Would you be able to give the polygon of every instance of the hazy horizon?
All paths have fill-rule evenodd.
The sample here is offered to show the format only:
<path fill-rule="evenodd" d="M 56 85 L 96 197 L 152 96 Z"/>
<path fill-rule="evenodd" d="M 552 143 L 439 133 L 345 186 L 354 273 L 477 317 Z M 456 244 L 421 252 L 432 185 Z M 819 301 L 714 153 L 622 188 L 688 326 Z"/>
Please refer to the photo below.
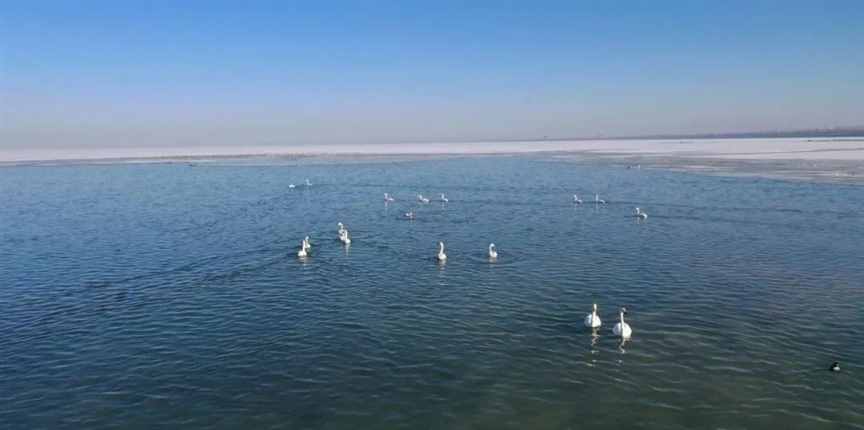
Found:
<path fill-rule="evenodd" d="M 864 113 L 864 30 L 860 27 L 864 14 L 858 2 L 839 1 L 817 4 L 811 2 L 696 4 L 675 1 L 663 5 L 550 2 L 541 4 L 459 3 L 414 4 L 268 5 L 235 6 L 228 3 L 157 3 L 148 8 L 100 1 L 83 8 L 74 3 L 9 4 L 0 13 L 0 150 L 60 151 L 81 148 L 142 148 L 236 146 L 389 144 L 403 142 L 476 141 L 574 137 L 704 133 L 815 128 L 861 124 Z"/>

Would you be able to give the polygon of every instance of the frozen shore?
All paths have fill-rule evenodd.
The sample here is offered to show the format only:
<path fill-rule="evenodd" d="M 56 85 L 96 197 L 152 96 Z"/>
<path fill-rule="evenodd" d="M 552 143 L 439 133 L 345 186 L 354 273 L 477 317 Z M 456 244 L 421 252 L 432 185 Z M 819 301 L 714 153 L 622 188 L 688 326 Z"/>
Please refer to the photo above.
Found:
<path fill-rule="evenodd" d="M 625 164 L 634 166 L 715 173 L 840 182 L 864 183 L 864 137 L 855 138 L 705 139 L 671 140 L 603 140 L 520 141 L 351 145 L 235 146 L 216 146 L 117 148 L 0 149 L 0 165 L 141 162 L 187 162 L 240 158 L 291 159 L 295 158 L 360 159 L 383 156 L 387 158 L 457 155 L 500 154 L 541 154 L 564 160 L 583 162 L 605 162 Z"/>

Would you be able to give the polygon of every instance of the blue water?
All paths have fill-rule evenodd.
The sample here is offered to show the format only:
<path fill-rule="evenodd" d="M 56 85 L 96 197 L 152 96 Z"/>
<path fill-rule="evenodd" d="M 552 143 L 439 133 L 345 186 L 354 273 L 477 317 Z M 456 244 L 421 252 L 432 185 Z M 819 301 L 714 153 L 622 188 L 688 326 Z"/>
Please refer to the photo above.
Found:
<path fill-rule="evenodd" d="M 316 163 L 302 162 L 71 166 L 2 168 L 0 172 L 0 425 L 4 429 L 65 428 L 559 428 L 864 428 L 864 251 L 864 187 L 710 176 L 573 163 L 530 157 L 478 157 L 394 162 Z M 623 344 L 610 332 L 620 306 L 626 306 L 634 338 Z M 596 336 L 581 324 L 594 301 L 605 323 Z M 573 192 L 590 201 L 595 191 L 611 203 L 601 207 L 571 204 Z M 346 250 L 336 238 L 337 221 L 348 225 L 354 243 Z M 295 257 L 301 238 L 312 236 L 312 256 L 303 262 Z M 416 192 L 433 197 L 445 191 L 451 202 L 416 205 Z M 444 266 L 434 260 L 438 240 L 445 241 L 449 258 Z M 500 259 L 491 264 L 484 255 L 489 241 L 498 244 Z M 650 215 L 643 223 L 629 216 L 637 205 Z M 418 213 L 415 222 L 399 219 L 411 207 Z M 392 193 L 398 201 L 384 206 L 383 192 Z M 826 371 L 832 361 L 841 362 L 841 373 Z M 309 177 L 314 186 L 287 189 Z"/>

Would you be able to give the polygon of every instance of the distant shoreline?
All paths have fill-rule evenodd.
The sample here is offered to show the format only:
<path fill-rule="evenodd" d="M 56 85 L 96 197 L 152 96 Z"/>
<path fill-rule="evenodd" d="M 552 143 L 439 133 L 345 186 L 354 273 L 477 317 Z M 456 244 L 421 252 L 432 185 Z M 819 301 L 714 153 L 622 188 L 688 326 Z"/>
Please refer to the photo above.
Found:
<path fill-rule="evenodd" d="M 676 134 L 662 134 L 582 138 L 563 138 L 551 140 L 660 140 L 705 139 L 762 139 L 785 138 L 827 139 L 844 138 L 853 138 L 864 136 L 864 127 L 837 127 L 835 128 L 799 130 L 771 131 L 760 131 L 716 133 Z"/>
<path fill-rule="evenodd" d="M 189 160 L 264 157 L 279 157 L 283 158 L 336 155 L 344 156 L 387 155 L 401 156 L 414 155 L 486 155 L 516 153 L 570 152 L 591 152 L 617 154 L 668 155 L 686 152 L 699 156 L 722 157 L 805 159 L 808 152 L 821 152 L 824 158 L 864 160 L 864 135 L 838 138 L 813 137 L 785 138 L 605 139 L 451 142 L 359 144 L 202 146 L 158 146 L 145 148 L 123 147 L 78 147 L 74 148 L 10 149 L 0 148 L 0 164 L 111 162 L 152 162 L 176 160 L 181 162 Z"/>

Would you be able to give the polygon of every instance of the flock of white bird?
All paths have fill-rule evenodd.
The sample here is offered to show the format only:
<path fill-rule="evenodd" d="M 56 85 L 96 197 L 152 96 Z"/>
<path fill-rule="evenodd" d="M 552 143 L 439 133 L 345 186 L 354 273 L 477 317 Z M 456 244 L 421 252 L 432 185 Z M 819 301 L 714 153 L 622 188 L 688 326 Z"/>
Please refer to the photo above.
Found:
<path fill-rule="evenodd" d="M 624 316 L 627 308 L 621 308 L 619 312 L 619 321 L 613 328 L 613 334 L 624 339 L 629 339 L 633 333 L 629 324 L 625 322 Z M 595 302 L 592 312 L 585 316 L 584 325 L 589 328 L 596 329 L 601 327 L 602 323 L 597 311 L 598 307 Z M 350 233 L 347 228 L 342 222 L 337 222 L 337 232 L 339 240 L 345 245 L 351 245 Z M 302 259 L 309 256 L 312 246 L 308 235 L 302 241 L 296 256 Z M 438 241 L 438 251 L 435 257 L 440 262 L 445 262 L 447 258 L 444 242 Z M 489 243 L 487 253 L 491 262 L 498 259 L 498 253 L 495 243 Z M 647 214 L 636 206 L 634 216 L 641 219 L 647 219 Z M 417 200 L 421 203 L 426 204 L 430 203 L 430 199 L 418 193 Z M 396 200 L 388 193 L 384 193 L 385 205 Z M 594 195 L 594 204 L 606 204 L 607 202 L 600 198 L 599 194 Z M 415 219 L 415 214 L 412 210 L 403 215 L 408 219 Z M 574 193 L 573 198 L 574 204 L 583 204 L 582 200 Z M 443 192 L 438 200 L 443 203 L 450 202 Z M 308 187 L 313 184 L 307 178 L 304 185 Z M 290 184 L 289 188 L 295 188 L 295 184 Z"/>

